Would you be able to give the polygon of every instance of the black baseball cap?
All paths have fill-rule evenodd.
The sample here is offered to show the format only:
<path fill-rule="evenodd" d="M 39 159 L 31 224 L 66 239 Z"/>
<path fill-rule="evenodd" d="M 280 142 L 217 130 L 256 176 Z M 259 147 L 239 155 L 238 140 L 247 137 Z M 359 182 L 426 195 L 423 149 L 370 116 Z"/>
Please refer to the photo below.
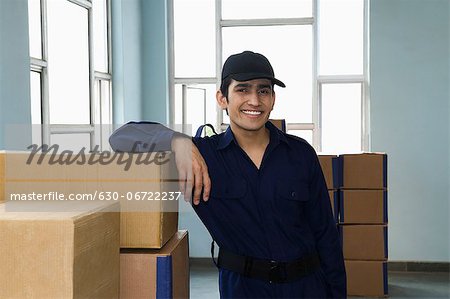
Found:
<path fill-rule="evenodd" d="M 232 55 L 228 57 L 223 66 L 222 71 L 222 81 L 227 78 L 231 78 L 237 81 L 246 81 L 254 79 L 258 79 L 263 78 L 271 80 L 271 82 L 281 87 L 285 87 L 284 83 L 274 77 L 274 71 L 268 59 L 264 55 L 250 51 L 244 51 L 244 52 L 237 54 Z"/>

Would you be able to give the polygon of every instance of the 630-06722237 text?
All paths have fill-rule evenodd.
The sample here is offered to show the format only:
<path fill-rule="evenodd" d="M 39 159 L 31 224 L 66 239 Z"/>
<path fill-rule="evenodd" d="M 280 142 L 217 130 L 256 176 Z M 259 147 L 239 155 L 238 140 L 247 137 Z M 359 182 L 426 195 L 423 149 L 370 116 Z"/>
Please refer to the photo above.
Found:
<path fill-rule="evenodd" d="M 35 193 L 37 192 L 25 193 L 11 193 L 9 197 L 9 201 L 97 201 L 95 200 L 103 201 L 116 201 L 123 200 L 134 201 L 132 200 L 141 201 L 177 201 L 181 195 L 181 192 L 168 192 L 164 191 L 160 192 L 142 191 L 127 192 L 123 193 L 115 191 L 96 191 L 92 193 L 73 193 L 67 194 L 59 192 Z"/>

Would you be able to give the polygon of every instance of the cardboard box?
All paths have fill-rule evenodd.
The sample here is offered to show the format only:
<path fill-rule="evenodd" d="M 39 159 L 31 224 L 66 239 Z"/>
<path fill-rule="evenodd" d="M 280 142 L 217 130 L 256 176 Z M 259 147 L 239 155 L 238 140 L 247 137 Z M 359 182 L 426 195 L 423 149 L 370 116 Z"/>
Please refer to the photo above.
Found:
<path fill-rule="evenodd" d="M 339 166 L 341 182 L 340 183 L 341 188 L 348 189 L 387 189 L 387 155 L 383 153 L 362 153 L 360 154 L 345 154 L 339 156 Z"/>
<path fill-rule="evenodd" d="M 126 212 L 121 214 L 121 248 L 153 248 L 158 249 L 164 246 L 169 239 L 174 235 L 178 228 L 178 213 L 172 212 Z"/>
<path fill-rule="evenodd" d="M 339 222 L 346 224 L 385 224 L 388 222 L 387 209 L 387 190 L 341 190 L 339 198 L 340 206 L 339 211 L 340 215 Z"/>
<path fill-rule="evenodd" d="M 187 231 L 178 231 L 161 250 L 137 249 L 122 249 L 120 256 L 120 298 L 189 298 L 189 250 L 188 235 Z"/>
<path fill-rule="evenodd" d="M 4 151 L 0 151 L 0 203 L 4 201 L 5 201 L 5 153 Z"/>
<path fill-rule="evenodd" d="M 98 190 L 98 177 L 97 164 L 92 165 L 86 162 L 81 165 L 75 162 L 69 162 L 73 157 L 69 158 L 69 156 L 50 153 L 45 154 L 20 151 L 4 151 L 0 153 L 0 185 L 1 200 L 10 201 L 13 194 L 21 194 L 24 196 L 34 193 L 39 194 L 47 194 L 51 192 L 63 194 L 67 197 L 70 193 L 93 193 Z M 88 160 L 91 155 L 87 154 L 84 157 Z"/>
<path fill-rule="evenodd" d="M 340 208 L 339 201 L 339 191 L 337 190 L 329 190 L 328 193 L 329 193 L 330 201 L 333 212 L 334 218 L 336 222 L 337 224 L 339 220 L 339 206 Z"/>
<path fill-rule="evenodd" d="M 387 260 L 388 256 L 388 250 L 387 225 L 339 225 L 340 235 L 342 239 L 344 259 L 353 260 Z"/>
<path fill-rule="evenodd" d="M 338 189 L 340 187 L 339 182 L 339 163 L 338 156 L 334 155 L 318 155 L 319 160 L 328 190 Z"/>
<path fill-rule="evenodd" d="M 116 201 L 121 203 L 121 246 L 129 248 L 161 248 L 177 230 L 178 222 L 178 200 L 162 200 L 170 193 L 178 193 L 178 175 L 176 169 L 174 156 L 171 152 L 133 154 L 125 153 L 115 153 L 85 154 L 77 159 L 73 156 L 54 154 L 36 154 L 29 164 L 30 152 L 6 152 L 3 156 L 6 166 L 5 181 L 2 185 L 9 202 L 10 194 L 15 195 L 19 194 L 25 196 L 34 193 L 41 195 L 47 195 L 52 192 L 67 197 L 71 195 L 89 195 L 97 201 L 101 201 L 109 197 L 109 201 Z M 46 201 L 53 208 L 61 203 Z M 29 201 L 21 201 L 21 204 L 29 204 Z M 78 204 L 73 200 L 72 204 Z M 71 164 L 66 162 L 72 160 Z"/>
<path fill-rule="evenodd" d="M 108 205 L 97 203 L 84 204 L 84 209 L 70 212 L 9 212 L 5 210 L 6 203 L 0 204 L 0 282 L 0 298 L 119 298 L 119 279 L 120 261 L 119 234 L 120 222 L 118 209 L 118 204 Z"/>
<path fill-rule="evenodd" d="M 99 168 L 99 172 L 100 190 L 107 190 L 117 192 L 128 196 L 134 200 L 122 200 L 121 207 L 121 248 L 149 248 L 160 249 L 178 230 L 178 200 L 162 200 L 163 194 L 167 194 L 178 191 L 177 175 L 174 154 L 170 154 L 166 157 L 171 161 L 165 164 L 159 165 L 154 164 L 146 165 L 135 165 L 128 172 L 123 170 L 120 166 L 114 165 L 107 165 Z M 123 183 L 117 185 L 117 181 Z"/>
<path fill-rule="evenodd" d="M 388 281 L 387 262 L 383 261 L 354 261 L 346 260 L 345 263 L 347 278 L 347 292 L 349 296 L 367 296 L 384 297 L 388 296 Z"/>
<path fill-rule="evenodd" d="M 269 119 L 270 122 L 274 125 L 280 130 L 285 133 L 286 133 L 286 124 L 285 119 Z"/>

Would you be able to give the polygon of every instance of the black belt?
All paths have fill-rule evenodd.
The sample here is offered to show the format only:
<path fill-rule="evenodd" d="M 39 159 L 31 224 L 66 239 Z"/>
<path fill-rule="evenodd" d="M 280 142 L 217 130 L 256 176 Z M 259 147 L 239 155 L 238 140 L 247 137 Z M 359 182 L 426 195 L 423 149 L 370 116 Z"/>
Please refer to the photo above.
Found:
<path fill-rule="evenodd" d="M 281 283 L 294 281 L 310 274 L 319 268 L 320 264 L 320 260 L 318 254 L 314 253 L 298 259 L 288 262 L 282 262 L 271 260 L 254 258 L 235 254 L 220 247 L 218 259 L 218 267 L 242 274 L 247 277 L 259 279 L 267 281 L 271 283 Z"/>

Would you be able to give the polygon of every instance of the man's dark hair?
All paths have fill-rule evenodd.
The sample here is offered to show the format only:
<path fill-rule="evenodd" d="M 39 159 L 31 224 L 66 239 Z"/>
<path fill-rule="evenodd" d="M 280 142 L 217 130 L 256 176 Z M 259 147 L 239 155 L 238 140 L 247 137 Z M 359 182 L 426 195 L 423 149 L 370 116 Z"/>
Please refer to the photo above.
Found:
<path fill-rule="evenodd" d="M 220 88 L 221 93 L 222 93 L 227 100 L 228 102 L 228 89 L 232 81 L 233 80 L 229 77 L 228 77 L 223 80 L 222 81 Z"/>

